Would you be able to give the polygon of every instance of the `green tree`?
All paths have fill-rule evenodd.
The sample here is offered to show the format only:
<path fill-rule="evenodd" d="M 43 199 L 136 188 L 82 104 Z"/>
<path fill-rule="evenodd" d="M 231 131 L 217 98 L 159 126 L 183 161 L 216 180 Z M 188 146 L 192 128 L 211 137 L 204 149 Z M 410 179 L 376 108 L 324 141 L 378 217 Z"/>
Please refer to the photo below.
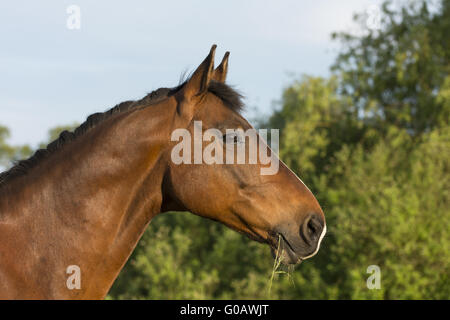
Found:
<path fill-rule="evenodd" d="M 0 168 L 7 168 L 11 166 L 13 162 L 21 159 L 30 155 L 31 153 L 31 149 L 28 145 L 16 146 L 10 145 L 7 141 L 10 135 L 9 128 L 0 125 Z"/>
<path fill-rule="evenodd" d="M 333 69 L 340 79 L 341 92 L 349 95 L 360 112 L 360 116 L 368 121 L 377 122 L 381 130 L 385 130 L 385 123 L 406 129 L 413 134 L 419 134 L 435 127 L 448 125 L 450 114 L 449 106 L 437 98 L 448 80 L 450 68 L 450 43 L 448 39 L 450 32 L 450 0 L 443 0 L 437 13 L 431 13 L 426 1 L 408 1 L 399 11 L 393 10 L 391 1 L 387 1 L 382 5 L 381 30 L 370 29 L 366 25 L 367 17 L 363 13 L 354 17 L 364 31 L 363 36 L 343 32 L 334 34 L 333 37 L 340 40 L 343 45 L 343 50 L 339 55 Z"/>
<path fill-rule="evenodd" d="M 320 172 L 328 169 L 335 153 L 346 144 L 359 144 L 366 134 L 364 124 L 358 117 L 357 110 L 351 106 L 350 98 L 338 93 L 338 84 L 336 76 L 328 79 L 318 77 L 304 76 L 299 80 L 295 81 L 283 91 L 282 108 L 275 112 L 263 126 L 280 129 L 280 157 L 292 170 L 300 175 L 308 185 L 313 185 Z"/>
<path fill-rule="evenodd" d="M 346 147 L 339 153 L 331 172 L 327 173 L 319 192 L 326 195 L 327 215 L 332 233 L 326 258 L 318 261 L 317 269 L 322 271 L 323 281 L 330 287 L 335 287 L 339 298 L 427 299 L 436 298 L 445 299 L 450 296 L 450 285 L 448 277 L 450 269 L 450 238 L 448 232 L 450 227 L 449 194 L 450 187 L 449 172 L 450 166 L 449 127 L 437 129 L 423 136 L 419 143 L 403 130 L 391 128 L 385 139 L 376 145 L 370 153 L 359 146 L 353 149 Z M 382 273 L 382 283 L 381 290 L 367 290 L 365 285 L 366 269 L 370 265 L 379 265 Z M 326 182 L 330 176 L 336 177 L 332 184 Z"/>

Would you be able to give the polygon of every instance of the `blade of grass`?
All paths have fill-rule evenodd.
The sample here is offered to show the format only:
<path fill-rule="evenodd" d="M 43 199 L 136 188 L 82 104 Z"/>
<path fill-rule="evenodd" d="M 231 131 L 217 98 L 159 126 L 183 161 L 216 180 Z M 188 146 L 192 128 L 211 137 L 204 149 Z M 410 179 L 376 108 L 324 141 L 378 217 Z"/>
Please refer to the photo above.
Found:
<path fill-rule="evenodd" d="M 275 274 L 285 274 L 287 275 L 289 280 L 294 287 L 295 287 L 295 283 L 293 278 L 292 276 L 295 266 L 296 265 L 290 265 L 288 266 L 288 270 L 287 272 L 283 270 L 278 270 L 278 269 L 281 265 L 282 261 L 283 249 L 281 250 L 280 251 L 281 237 L 279 234 L 278 238 L 277 251 L 271 275 L 269 282 L 268 289 L 268 297 L 270 300 L 271 296 L 271 292 L 273 281 Z"/>
<path fill-rule="evenodd" d="M 282 260 L 282 250 L 280 251 L 281 238 L 280 234 L 278 237 L 278 241 L 276 255 L 271 275 L 269 282 L 268 291 L 268 296 L 270 300 L 271 294 L 271 290 L 273 281 L 275 274 L 279 272 L 277 270 L 281 264 Z"/>

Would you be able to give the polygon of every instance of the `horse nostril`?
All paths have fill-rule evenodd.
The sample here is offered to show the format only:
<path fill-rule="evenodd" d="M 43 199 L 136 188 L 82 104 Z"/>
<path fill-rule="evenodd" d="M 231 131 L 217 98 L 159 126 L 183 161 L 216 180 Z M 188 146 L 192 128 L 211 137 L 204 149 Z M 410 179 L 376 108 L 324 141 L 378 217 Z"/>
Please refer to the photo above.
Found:
<path fill-rule="evenodd" d="M 310 237 L 314 237 L 315 233 L 316 235 L 317 227 L 312 219 L 310 219 L 307 224 L 307 226 L 308 232 Z"/>
<path fill-rule="evenodd" d="M 314 214 L 313 214 L 306 219 L 302 225 L 300 229 L 300 234 L 305 241 L 306 242 L 311 245 L 316 242 L 319 238 L 322 232 L 324 224 L 322 220 L 318 215 Z"/>

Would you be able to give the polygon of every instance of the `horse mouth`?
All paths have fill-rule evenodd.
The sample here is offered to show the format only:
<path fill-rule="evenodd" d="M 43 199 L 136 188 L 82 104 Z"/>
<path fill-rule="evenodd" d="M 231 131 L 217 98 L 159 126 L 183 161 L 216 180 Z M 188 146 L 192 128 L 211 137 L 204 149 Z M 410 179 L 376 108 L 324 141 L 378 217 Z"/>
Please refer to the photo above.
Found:
<path fill-rule="evenodd" d="M 295 251 L 295 250 L 285 236 L 280 232 L 273 231 L 268 233 L 267 239 L 256 232 L 240 232 L 244 233 L 248 237 L 253 240 L 261 243 L 265 243 L 270 246 L 272 255 L 274 259 L 280 259 L 282 264 L 291 265 L 300 264 L 304 260 L 300 254 Z"/>
<path fill-rule="evenodd" d="M 281 262 L 285 264 L 300 264 L 303 260 L 295 251 L 289 242 L 282 233 L 277 232 L 272 234 L 270 243 L 269 244 L 271 248 L 272 256 L 273 254 L 274 259 L 281 259 Z"/>

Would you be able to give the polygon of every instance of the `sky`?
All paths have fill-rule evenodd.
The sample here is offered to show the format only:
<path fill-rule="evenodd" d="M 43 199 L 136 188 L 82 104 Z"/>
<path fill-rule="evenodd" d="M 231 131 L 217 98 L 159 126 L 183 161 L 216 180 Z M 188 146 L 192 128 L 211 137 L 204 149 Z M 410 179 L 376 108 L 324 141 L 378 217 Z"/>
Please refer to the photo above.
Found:
<path fill-rule="evenodd" d="M 226 51 L 230 51 L 228 82 L 246 95 L 247 110 L 245 115 L 250 118 L 269 114 L 276 105 L 285 86 L 303 74 L 327 77 L 340 45 L 331 39 L 332 31 L 351 31 L 358 27 L 352 22 L 353 14 L 381 4 L 379 0 L 286 0 L 268 1 L 264 0 L 218 1 L 154 1 L 54 0 L 30 1 L 16 0 L 0 2 L 0 124 L 8 127 L 12 133 L 8 143 L 36 145 L 48 139 L 47 134 L 51 127 L 84 121 L 88 115 L 106 110 L 123 101 L 139 99 L 156 88 L 177 86 L 182 73 L 193 71 L 206 56 L 212 44 L 217 44 L 216 65 Z M 80 29 L 71 29 L 66 26 L 71 15 L 66 9 L 75 4 L 80 10 Z"/>

